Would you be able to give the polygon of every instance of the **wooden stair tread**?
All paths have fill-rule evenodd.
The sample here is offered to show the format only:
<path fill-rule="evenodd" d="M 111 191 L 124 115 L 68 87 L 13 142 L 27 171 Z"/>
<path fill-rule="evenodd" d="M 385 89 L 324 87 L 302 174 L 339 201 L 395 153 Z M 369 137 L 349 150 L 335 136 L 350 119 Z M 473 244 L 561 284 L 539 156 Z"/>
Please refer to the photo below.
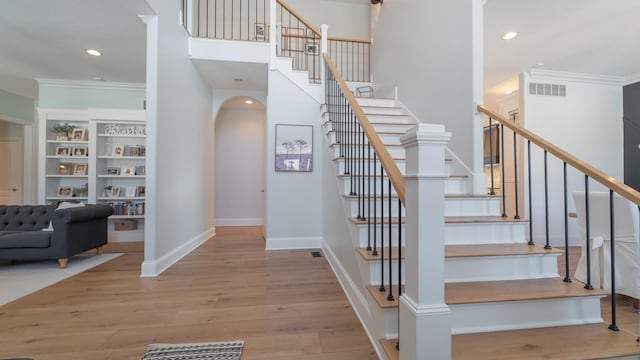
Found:
<path fill-rule="evenodd" d="M 379 135 L 381 134 L 386 135 L 404 135 L 405 133 L 406 132 L 396 131 L 391 131 L 385 130 L 387 131 L 377 131 L 375 132 Z M 343 130 L 342 132 L 344 133 L 353 134 L 353 133 L 358 134 L 362 134 L 362 131 Z M 326 135 L 337 132 L 337 130 L 333 129 L 326 131 Z M 404 124 L 393 124 L 396 125 L 406 125 Z M 412 125 L 410 124 L 405 124 L 408 125 Z"/>
<path fill-rule="evenodd" d="M 547 250 L 541 245 L 529 245 L 524 243 L 508 244 L 489 244 L 467 245 L 445 245 L 445 258 L 452 258 L 475 257 L 500 256 L 529 255 L 561 254 L 565 252 L 560 249 L 554 248 Z M 376 261 L 381 259 L 380 253 L 384 251 L 384 258 L 388 260 L 388 248 L 386 245 L 381 251 L 378 246 L 378 256 L 372 255 L 372 251 L 369 251 L 365 248 L 356 248 L 356 252 L 362 256 L 366 261 Z M 392 259 L 398 259 L 398 250 L 397 246 L 393 246 L 391 252 Z M 406 258 L 405 254 L 406 252 L 404 245 L 402 248 L 402 259 Z"/>
<path fill-rule="evenodd" d="M 547 250 L 541 245 L 535 245 L 531 246 L 526 243 L 509 243 L 507 244 L 489 244 L 467 245 L 445 245 L 445 257 L 455 258 L 462 257 L 491 256 L 527 255 L 538 254 L 560 254 L 564 252 L 562 250 L 554 248 Z"/>
<path fill-rule="evenodd" d="M 342 197 L 350 199 L 356 199 L 361 198 L 357 195 L 345 194 L 342 194 Z M 382 195 L 379 194 L 375 195 L 371 195 L 370 197 L 373 199 L 380 199 Z M 389 196 L 386 190 L 383 198 L 388 200 Z M 392 199 L 396 199 L 399 197 L 395 194 L 392 194 L 391 197 Z M 365 194 L 364 194 L 363 197 L 368 199 L 369 195 Z M 386 208 L 386 203 L 385 206 Z"/>
<path fill-rule="evenodd" d="M 397 339 L 379 339 L 379 343 L 380 343 L 386 355 L 389 360 L 399 360 L 399 353 L 397 349 L 396 350 Z"/>
<path fill-rule="evenodd" d="M 527 222 L 527 219 L 513 219 L 512 217 L 492 216 L 449 216 L 445 218 L 445 222 L 448 223 L 493 223 L 500 222 L 498 223 L 513 222 Z"/>
<path fill-rule="evenodd" d="M 452 336 L 452 358 L 458 360 L 472 359 L 477 360 L 489 359 L 496 360 L 506 360 L 517 359 L 521 360 L 554 359 L 572 360 L 597 359 L 626 356 L 640 355 L 640 347 L 634 335 L 622 331 L 616 332 L 609 330 L 606 323 L 566 326 L 468 334 L 456 335 Z"/>
<path fill-rule="evenodd" d="M 355 161 L 369 160 L 373 160 L 373 158 L 368 158 L 354 157 L 353 159 L 357 160 Z M 347 158 L 343 157 L 336 157 L 332 160 L 335 161 L 343 161 Z M 404 161 L 407 159 L 403 158 L 392 158 L 392 160 L 397 161 Z M 375 160 L 378 161 L 380 160 Z"/>
<path fill-rule="evenodd" d="M 499 281 L 445 283 L 445 303 L 449 305 L 456 305 L 478 303 L 530 300 L 537 300 L 589 296 L 604 296 L 608 293 L 602 289 L 586 290 L 581 282 L 566 283 L 557 278 L 530 279 Z M 378 286 L 370 285 L 367 288 L 380 307 L 384 309 L 398 307 L 396 287 L 394 287 L 394 301 L 386 300 L 386 293 L 378 292 Z"/>

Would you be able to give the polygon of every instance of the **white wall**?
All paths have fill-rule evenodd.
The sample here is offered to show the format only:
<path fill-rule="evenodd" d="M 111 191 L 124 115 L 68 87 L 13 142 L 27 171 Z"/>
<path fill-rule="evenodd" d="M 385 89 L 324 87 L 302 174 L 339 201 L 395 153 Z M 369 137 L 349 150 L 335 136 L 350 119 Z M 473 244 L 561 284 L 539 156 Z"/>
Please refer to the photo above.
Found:
<path fill-rule="evenodd" d="M 179 23 L 179 1 L 148 0 L 157 17 L 148 22 L 147 55 L 148 113 L 147 202 L 148 206 L 145 249 L 145 261 L 142 267 L 143 276 L 155 276 L 214 234 L 213 147 L 212 90 L 193 65 L 188 56 L 188 36 Z"/>
<path fill-rule="evenodd" d="M 321 23 L 329 26 L 328 37 L 337 37 L 359 39 L 365 40 L 370 38 L 370 6 L 368 1 L 363 1 L 358 4 L 350 2 L 326 0 L 313 1 L 305 0 L 287 0 L 286 4 L 311 24 L 319 31 Z"/>
<path fill-rule="evenodd" d="M 371 58 L 374 88 L 377 97 L 393 97 L 396 86 L 399 100 L 424 123 L 444 124 L 453 135 L 449 147 L 472 171 L 478 178 L 476 191 L 484 192 L 484 176 L 482 162 L 482 120 L 475 110 L 475 105 L 482 102 L 482 0 L 460 0 L 440 1 L 407 0 L 386 2 L 381 6 L 371 6 L 373 47 Z"/>
<path fill-rule="evenodd" d="M 522 74 L 520 88 L 522 95 L 523 121 L 526 128 L 579 158 L 619 180 L 623 182 L 623 133 L 622 110 L 622 86 L 615 81 L 607 81 L 606 78 L 583 76 L 579 74 L 542 72 L 542 73 Z M 563 176 L 562 163 L 549 154 L 548 161 L 549 196 L 550 202 L 550 238 L 552 243 L 564 243 L 564 227 L 562 182 Z M 543 242 L 545 237 L 544 220 L 544 186 L 543 153 L 532 144 L 532 174 L 534 232 L 533 236 L 537 243 Z M 567 96 L 561 97 L 530 95 L 528 91 L 529 82 L 565 84 Z M 575 207 L 571 195 L 571 191 L 584 191 L 584 175 L 569 169 L 568 173 L 569 203 L 569 211 L 574 211 Z M 578 243 L 577 220 L 569 219 L 572 243 Z M 590 191 L 606 191 L 592 180 L 590 184 Z"/>
<path fill-rule="evenodd" d="M 267 108 L 266 153 L 266 227 L 267 249 L 286 248 L 301 248 L 320 247 L 323 234 L 322 206 L 323 198 L 322 166 L 323 156 L 320 108 L 319 104 L 302 90 L 293 84 L 279 71 L 269 71 L 269 78 Z M 276 124 L 313 125 L 313 172 L 275 172 L 275 134 Z"/>
<path fill-rule="evenodd" d="M 223 108 L 219 113 L 215 121 L 215 226 L 264 225 L 265 154 L 265 141 L 264 137 L 266 116 L 264 109 L 229 109 Z"/>

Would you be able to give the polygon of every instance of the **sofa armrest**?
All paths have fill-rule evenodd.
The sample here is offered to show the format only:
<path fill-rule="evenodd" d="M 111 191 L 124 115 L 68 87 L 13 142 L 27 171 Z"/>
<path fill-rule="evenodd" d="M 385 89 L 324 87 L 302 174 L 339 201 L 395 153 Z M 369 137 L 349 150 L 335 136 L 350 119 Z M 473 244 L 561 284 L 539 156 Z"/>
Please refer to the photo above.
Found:
<path fill-rule="evenodd" d="M 79 207 L 56 210 L 52 217 L 52 222 L 55 230 L 56 225 L 67 224 L 89 221 L 102 218 L 105 218 L 113 214 L 113 210 L 110 206 L 101 204 L 93 205 L 90 204 L 83 207 Z"/>

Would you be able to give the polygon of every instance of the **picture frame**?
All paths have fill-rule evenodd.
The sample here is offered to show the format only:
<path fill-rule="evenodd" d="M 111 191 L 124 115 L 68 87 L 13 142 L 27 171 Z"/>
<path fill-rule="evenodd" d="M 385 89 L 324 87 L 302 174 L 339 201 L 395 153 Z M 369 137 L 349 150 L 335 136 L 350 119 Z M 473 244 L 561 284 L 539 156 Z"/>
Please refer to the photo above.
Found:
<path fill-rule="evenodd" d="M 133 167 L 123 167 L 120 174 L 124 176 L 131 176 L 136 175 L 135 172 L 135 168 Z"/>
<path fill-rule="evenodd" d="M 145 197 L 146 189 L 144 185 L 139 185 L 141 186 L 137 186 L 136 193 L 138 197 Z"/>
<path fill-rule="evenodd" d="M 308 125 L 276 124 L 275 170 L 287 172 L 312 172 L 313 168 L 313 125 Z"/>
<path fill-rule="evenodd" d="M 56 147 L 55 151 L 55 155 L 57 156 L 61 156 L 66 157 L 70 156 L 71 152 L 71 148 L 69 147 Z"/>
<path fill-rule="evenodd" d="M 65 198 L 70 197 L 68 198 L 73 197 L 73 193 L 74 187 L 72 186 L 58 186 L 57 193 L 57 197 L 63 197 Z"/>
<path fill-rule="evenodd" d="M 72 136 L 71 137 L 72 141 L 84 141 L 85 137 L 85 129 L 81 128 L 74 128 L 72 132 Z"/>
<path fill-rule="evenodd" d="M 75 162 L 74 167 L 73 175 L 87 175 L 87 171 L 88 165 L 87 163 L 76 163 Z"/>
<path fill-rule="evenodd" d="M 307 41 L 305 44 L 305 54 L 308 55 L 317 56 L 319 53 L 319 45 L 317 41 Z"/>
<path fill-rule="evenodd" d="M 266 38 L 266 31 L 267 33 L 266 24 L 264 23 L 255 23 L 254 26 L 254 32 L 255 36 L 254 39 L 260 41 L 264 41 Z"/>
<path fill-rule="evenodd" d="M 120 195 L 120 187 L 112 187 L 110 192 L 109 197 L 119 197 Z"/>
<path fill-rule="evenodd" d="M 57 174 L 60 175 L 72 175 L 73 167 L 73 163 L 64 162 L 62 163 L 58 163 L 57 168 Z"/>
<path fill-rule="evenodd" d="M 125 189 L 125 197 L 134 197 L 136 196 L 137 188 L 136 186 L 127 186 Z"/>
<path fill-rule="evenodd" d="M 71 150 L 70 154 L 75 157 L 84 157 L 88 156 L 88 147 L 72 147 Z"/>
<path fill-rule="evenodd" d="M 121 173 L 121 168 L 117 167 L 108 167 L 106 170 L 106 175 L 118 175 L 118 177 Z"/>
<path fill-rule="evenodd" d="M 125 147 L 124 144 L 116 143 L 118 144 L 113 144 L 111 154 L 111 156 L 122 157 L 124 154 Z"/>
<path fill-rule="evenodd" d="M 146 175 L 146 169 L 145 165 L 139 165 L 135 167 L 135 175 L 144 176 Z"/>

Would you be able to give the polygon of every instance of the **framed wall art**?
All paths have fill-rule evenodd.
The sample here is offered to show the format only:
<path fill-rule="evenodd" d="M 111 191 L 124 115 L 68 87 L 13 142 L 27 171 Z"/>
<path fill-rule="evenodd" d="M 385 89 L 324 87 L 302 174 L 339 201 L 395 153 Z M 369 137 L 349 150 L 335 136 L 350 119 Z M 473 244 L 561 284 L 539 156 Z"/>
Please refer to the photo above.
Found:
<path fill-rule="evenodd" d="M 276 124 L 275 166 L 275 171 L 306 172 L 311 172 L 313 168 L 313 126 L 309 125 L 298 125 Z"/>

